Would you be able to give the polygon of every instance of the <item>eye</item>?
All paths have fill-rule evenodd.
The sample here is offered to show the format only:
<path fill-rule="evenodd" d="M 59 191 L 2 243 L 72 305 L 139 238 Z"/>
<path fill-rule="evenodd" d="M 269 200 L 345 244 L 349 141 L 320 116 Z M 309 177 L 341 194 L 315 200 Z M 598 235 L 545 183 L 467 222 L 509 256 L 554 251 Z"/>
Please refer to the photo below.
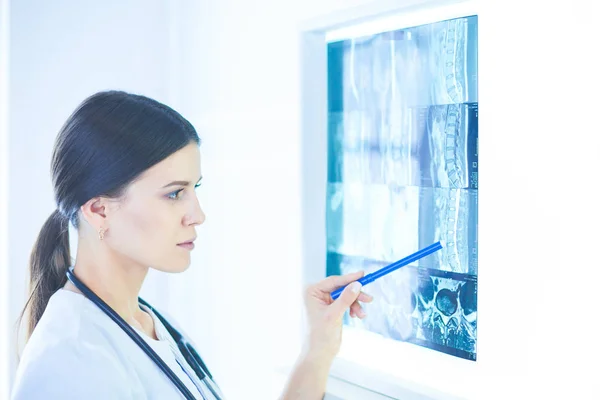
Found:
<path fill-rule="evenodd" d="M 197 189 L 201 186 L 201 182 L 197 183 L 194 187 L 196 189 Z"/>
<path fill-rule="evenodd" d="M 167 195 L 168 198 L 172 200 L 176 200 L 180 199 L 180 193 L 182 193 L 184 189 L 179 189 L 179 190 L 172 192 Z"/>

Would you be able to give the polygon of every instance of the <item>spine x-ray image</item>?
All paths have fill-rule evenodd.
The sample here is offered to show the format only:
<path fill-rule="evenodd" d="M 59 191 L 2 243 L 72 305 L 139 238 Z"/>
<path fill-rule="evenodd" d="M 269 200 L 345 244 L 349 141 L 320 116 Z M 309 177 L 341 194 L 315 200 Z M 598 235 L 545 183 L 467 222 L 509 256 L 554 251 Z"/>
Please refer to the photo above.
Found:
<path fill-rule="evenodd" d="M 377 298 L 376 302 L 364 305 L 369 317 L 363 320 L 345 318 L 345 324 L 470 360 L 476 360 L 477 330 L 478 124 L 477 77 L 477 16 L 471 16 L 331 43 L 328 47 L 328 147 L 327 232 L 327 275 L 342 274 L 362 269 L 369 273 L 440 240 L 446 243 L 442 250 L 370 284 L 366 290 Z"/>

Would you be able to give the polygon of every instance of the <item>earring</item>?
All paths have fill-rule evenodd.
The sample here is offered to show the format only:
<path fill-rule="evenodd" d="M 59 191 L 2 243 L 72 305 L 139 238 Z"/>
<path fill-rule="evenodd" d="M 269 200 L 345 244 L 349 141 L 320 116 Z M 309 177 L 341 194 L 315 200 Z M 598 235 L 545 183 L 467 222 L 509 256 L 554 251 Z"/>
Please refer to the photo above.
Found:
<path fill-rule="evenodd" d="M 101 241 L 104 240 L 105 232 L 106 232 L 104 228 L 101 228 L 99 231 L 99 238 Z"/>

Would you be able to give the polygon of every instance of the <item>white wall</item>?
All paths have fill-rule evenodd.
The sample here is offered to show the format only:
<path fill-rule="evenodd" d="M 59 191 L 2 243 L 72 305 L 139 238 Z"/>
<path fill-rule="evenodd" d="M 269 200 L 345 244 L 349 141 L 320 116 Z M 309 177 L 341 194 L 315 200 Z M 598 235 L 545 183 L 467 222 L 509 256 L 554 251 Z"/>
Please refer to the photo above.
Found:
<path fill-rule="evenodd" d="M 0 335 L 6 337 L 9 311 L 8 292 L 10 285 L 8 277 L 8 208 L 7 204 L 8 188 L 8 93 L 7 87 L 8 83 L 8 23 L 9 19 L 8 12 L 8 1 L 0 0 Z M 10 385 L 9 372 L 10 365 L 8 356 L 10 345 L 8 340 L 0 340 L 0 400 L 8 396 L 8 389 Z"/>

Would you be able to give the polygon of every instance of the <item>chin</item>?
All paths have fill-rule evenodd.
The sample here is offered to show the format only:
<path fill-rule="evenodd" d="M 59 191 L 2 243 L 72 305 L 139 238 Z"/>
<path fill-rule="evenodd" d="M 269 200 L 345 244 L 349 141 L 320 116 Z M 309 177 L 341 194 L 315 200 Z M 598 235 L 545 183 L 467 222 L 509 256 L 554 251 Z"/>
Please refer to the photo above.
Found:
<path fill-rule="evenodd" d="M 170 262 L 164 263 L 159 267 L 153 268 L 159 271 L 169 273 L 180 273 L 185 271 L 189 268 L 191 263 L 189 259 L 187 260 L 176 260 L 175 263 L 172 259 Z"/>
<path fill-rule="evenodd" d="M 188 261 L 189 262 L 178 264 L 180 265 L 175 264 L 171 264 L 166 272 L 175 273 L 180 273 L 186 271 L 189 267 L 191 263 Z"/>

